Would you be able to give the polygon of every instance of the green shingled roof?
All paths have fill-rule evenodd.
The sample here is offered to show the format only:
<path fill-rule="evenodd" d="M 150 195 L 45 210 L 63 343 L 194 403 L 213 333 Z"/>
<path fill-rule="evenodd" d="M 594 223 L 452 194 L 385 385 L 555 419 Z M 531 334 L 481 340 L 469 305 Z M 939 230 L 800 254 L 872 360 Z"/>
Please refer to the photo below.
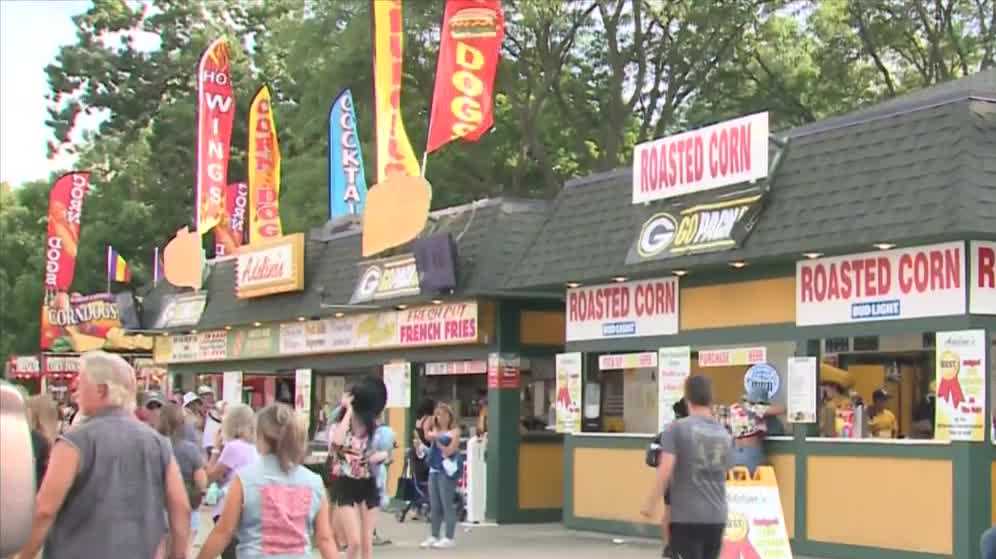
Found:
<path fill-rule="evenodd" d="M 233 259 L 214 263 L 204 289 L 208 290 L 208 302 L 197 328 L 209 329 L 262 322 L 293 320 L 300 316 L 313 317 L 328 315 L 342 309 L 322 309 L 322 305 L 348 305 L 360 270 L 360 231 L 356 224 L 336 234 L 330 226 L 314 229 L 308 235 L 305 250 L 305 291 L 244 300 L 235 297 Z M 459 286 L 453 297 L 487 295 L 500 290 L 543 223 L 548 210 L 548 203 L 540 201 L 504 199 L 498 198 L 433 212 L 427 231 L 452 233 L 457 240 Z M 420 300 L 416 297 L 403 300 L 383 301 L 378 304 L 387 305 Z M 407 251 L 402 249 L 394 252 L 400 254 Z"/>
<path fill-rule="evenodd" d="M 781 168 L 771 180 L 770 200 L 753 232 L 739 249 L 626 266 L 626 254 L 647 216 L 678 203 L 694 204 L 734 189 L 738 186 L 693 197 L 633 205 L 631 201 L 631 170 L 627 168 L 574 181 L 563 188 L 534 246 L 528 251 L 507 286 L 511 289 L 533 289 L 560 286 L 569 281 L 603 282 L 616 275 L 643 277 L 666 274 L 672 269 L 722 267 L 732 260 L 745 259 L 754 263 L 797 260 L 804 251 L 835 253 L 867 251 L 877 242 L 911 243 L 947 239 L 996 237 L 996 71 L 991 70 L 972 77 L 924 90 L 862 111 L 788 131 L 789 150 Z"/>

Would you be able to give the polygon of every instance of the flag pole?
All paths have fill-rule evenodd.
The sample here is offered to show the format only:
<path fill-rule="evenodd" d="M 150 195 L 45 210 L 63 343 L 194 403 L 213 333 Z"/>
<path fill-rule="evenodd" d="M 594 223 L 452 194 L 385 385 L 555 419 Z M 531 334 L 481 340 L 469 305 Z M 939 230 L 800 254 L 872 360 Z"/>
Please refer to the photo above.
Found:
<path fill-rule="evenodd" d="M 154 246 L 154 257 L 153 280 L 154 286 L 155 288 L 158 284 L 160 270 L 159 269 L 159 250 L 158 246 Z"/>
<path fill-rule="evenodd" d="M 107 289 L 106 291 L 109 295 L 111 292 L 111 246 L 107 244 L 106 259 L 107 262 L 106 267 L 106 283 Z"/>

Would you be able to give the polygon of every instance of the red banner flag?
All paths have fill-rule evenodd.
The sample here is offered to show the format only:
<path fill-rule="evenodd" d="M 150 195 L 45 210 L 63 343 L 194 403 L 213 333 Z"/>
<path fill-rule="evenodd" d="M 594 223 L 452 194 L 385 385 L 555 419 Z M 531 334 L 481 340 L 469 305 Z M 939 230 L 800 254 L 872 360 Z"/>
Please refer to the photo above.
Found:
<path fill-rule="evenodd" d="M 427 152 L 433 152 L 452 140 L 476 141 L 494 125 L 493 107 L 494 84 L 504 33 L 504 18 L 500 0 L 447 0 L 442 28 L 427 147 Z"/>
<path fill-rule="evenodd" d="M 224 210 L 231 135 L 235 109 L 233 89 L 230 75 L 229 48 L 225 39 L 217 39 L 207 48 L 201 58 L 198 68 L 198 103 L 195 229 L 203 235 L 222 220 Z"/>
<path fill-rule="evenodd" d="M 215 247 L 215 256 L 233 255 L 239 247 L 244 244 L 244 227 L 248 202 L 248 196 L 249 188 L 247 183 L 241 182 L 227 184 L 225 195 L 225 211 L 222 219 L 214 229 Z"/>
<path fill-rule="evenodd" d="M 55 181 L 50 193 L 46 247 L 45 290 L 51 292 L 67 292 L 73 280 L 78 248 L 81 216 L 85 198 L 89 191 L 90 179 L 90 172 L 72 172 L 63 175 Z"/>

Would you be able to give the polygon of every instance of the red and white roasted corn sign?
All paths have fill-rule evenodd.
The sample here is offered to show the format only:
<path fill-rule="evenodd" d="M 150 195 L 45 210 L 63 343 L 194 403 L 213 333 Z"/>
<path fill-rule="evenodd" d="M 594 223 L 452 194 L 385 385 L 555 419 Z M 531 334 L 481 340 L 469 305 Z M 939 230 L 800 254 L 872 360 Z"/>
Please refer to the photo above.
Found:
<path fill-rule="evenodd" d="M 725 186 L 765 178 L 768 172 L 768 113 L 764 112 L 742 117 L 699 129 L 639 144 L 634 148 L 633 169 L 633 204 L 696 193 Z"/>
<path fill-rule="evenodd" d="M 567 293 L 567 308 L 566 337 L 567 341 L 620 337 L 632 337 L 676 334 L 678 330 L 678 278 L 667 278 L 569 289 Z"/>
<path fill-rule="evenodd" d="M 966 289 L 964 243 L 954 242 L 919 247 L 873 252 L 798 262 L 796 280 L 796 312 L 798 325 L 812 325 L 914 318 L 964 314 Z"/>
<path fill-rule="evenodd" d="M 990 241 L 972 241 L 970 247 L 971 258 L 970 265 L 971 272 L 970 281 L 970 313 L 975 314 L 996 315 L 996 242 Z"/>
<path fill-rule="evenodd" d="M 230 152 L 230 142 L 235 109 L 233 89 L 230 75 L 229 48 L 225 39 L 216 39 L 205 51 L 198 66 L 197 162 L 196 171 L 196 230 L 203 234 L 221 222 L 225 207 L 225 193 Z"/>
<path fill-rule="evenodd" d="M 504 34 L 504 19 L 500 0 L 447 0 L 442 27 L 427 147 L 430 153 L 456 138 L 475 142 L 494 125 L 493 106 L 494 83 Z"/>

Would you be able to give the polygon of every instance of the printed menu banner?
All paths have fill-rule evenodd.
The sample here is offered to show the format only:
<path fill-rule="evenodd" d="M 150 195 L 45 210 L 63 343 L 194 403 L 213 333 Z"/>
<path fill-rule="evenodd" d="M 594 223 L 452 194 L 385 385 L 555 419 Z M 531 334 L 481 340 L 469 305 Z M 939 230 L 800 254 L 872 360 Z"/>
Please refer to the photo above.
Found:
<path fill-rule="evenodd" d="M 720 559 L 792 559 L 792 554 L 786 528 L 774 470 L 769 466 L 762 466 L 757 469 L 754 479 L 737 479 L 737 477 L 747 477 L 747 471 L 743 468 L 734 469 L 726 482 L 728 516 Z"/>
<path fill-rule="evenodd" d="M 675 415 L 673 407 L 684 395 L 684 387 L 685 381 L 691 372 L 691 348 L 687 346 L 663 348 L 658 349 L 658 425 L 663 426 L 675 420 Z"/>
<path fill-rule="evenodd" d="M 387 408 L 409 408 L 411 400 L 411 363 L 407 362 L 401 362 L 397 363 L 388 363 L 383 366 L 383 378 L 387 391 Z"/>
<path fill-rule="evenodd" d="M 500 0 L 447 0 L 441 30 L 441 41 L 437 65 L 427 146 L 427 152 L 431 153 L 452 140 L 476 141 L 493 126 L 493 89 L 504 33 L 504 17 Z"/>
<path fill-rule="evenodd" d="M 634 204 L 706 191 L 728 185 L 756 180 L 768 176 L 768 112 L 751 115 L 671 136 L 635 145 L 633 161 L 633 186 L 632 199 Z"/>
<path fill-rule="evenodd" d="M 55 296 L 47 296 L 42 308 L 40 345 L 42 350 L 56 352 L 74 352 L 79 353 L 98 349 L 113 350 L 152 350 L 154 341 L 152 337 L 138 334 L 128 334 L 123 327 L 118 307 L 114 295 L 105 293 L 87 296 L 75 294 L 71 297 L 63 292 Z"/>
<path fill-rule="evenodd" d="M 603 355 L 599 357 L 599 370 L 619 370 L 643 368 L 656 368 L 658 363 L 658 354 L 655 352 L 645 352 L 643 353 L 619 354 Z"/>
<path fill-rule="evenodd" d="M 312 374 L 312 369 L 296 369 L 295 374 L 295 410 L 306 420 L 310 420 L 311 400 Z"/>
<path fill-rule="evenodd" d="M 609 338 L 670 335 L 678 332 L 678 278 L 666 278 L 569 289 L 567 293 L 567 308 L 566 337 L 567 341 Z"/>
<path fill-rule="evenodd" d="M 986 341 L 984 329 L 936 333 L 936 400 L 935 439 L 958 441 L 984 441 L 988 410 L 985 399 L 986 367 Z"/>
<path fill-rule="evenodd" d="M 232 128 L 235 112 L 233 87 L 230 75 L 230 54 L 226 39 L 217 39 L 204 51 L 198 66 L 197 146 L 195 229 L 203 235 L 221 221 L 225 208 L 225 199 Z"/>
<path fill-rule="evenodd" d="M 581 432 L 582 378 L 582 353 L 568 353 L 556 355 L 556 396 L 555 405 L 556 427 L 557 433 L 576 433 Z"/>
<path fill-rule="evenodd" d="M 229 404 L 233 404 L 242 403 L 242 397 L 243 375 L 242 371 L 227 371 L 223 373 L 223 401 Z"/>
<path fill-rule="evenodd" d="M 377 349 L 419 347 L 476 343 L 479 339 L 477 302 L 455 302 L 439 305 L 414 307 L 406 310 L 352 315 L 342 317 L 222 331 L 215 331 L 156 338 L 155 357 L 157 362 L 170 363 L 275 357 L 279 356 L 350 352 Z"/>
<path fill-rule="evenodd" d="M 787 418 L 790 423 L 816 423 L 817 419 L 816 403 L 817 399 L 817 357 L 789 357 L 788 362 L 787 387 Z"/>
<path fill-rule="evenodd" d="M 367 189 L 363 163 L 361 144 L 358 133 L 352 95 L 350 89 L 345 89 L 333 100 L 329 113 L 329 220 L 346 215 L 362 215 Z"/>
<path fill-rule="evenodd" d="M 400 103 L 402 82 L 404 28 L 403 30 L 402 0 L 373 0 L 373 44 L 376 138 L 376 180 L 378 184 L 393 175 L 421 176 L 420 167 L 404 127 Z"/>
<path fill-rule="evenodd" d="M 82 213 L 85 199 L 89 191 L 90 179 L 90 172 L 71 172 L 63 175 L 56 180 L 50 191 L 46 246 L 45 253 L 46 257 L 44 286 L 47 291 L 56 292 L 67 292 L 73 281 L 78 248 Z"/>
<path fill-rule="evenodd" d="M 703 349 L 698 351 L 698 363 L 699 367 L 722 367 L 746 365 L 753 365 L 759 363 L 767 362 L 767 348 L 764 346 L 757 347 L 749 347 L 707 350 Z"/>
<path fill-rule="evenodd" d="M 799 326 L 902 319 L 964 314 L 966 308 L 965 247 L 963 241 L 941 244 L 802 261 L 797 263 L 796 288 L 796 321 Z"/>
<path fill-rule="evenodd" d="M 265 85 L 260 87 L 251 104 L 249 119 L 248 171 L 249 193 L 249 243 L 254 244 L 266 239 L 274 239 L 282 236 L 282 228 L 279 208 L 281 159 L 278 140 L 269 91 Z"/>
<path fill-rule="evenodd" d="M 996 242 L 971 241 L 970 246 L 971 259 L 970 264 L 970 286 L 969 305 L 971 314 L 996 315 Z"/>

